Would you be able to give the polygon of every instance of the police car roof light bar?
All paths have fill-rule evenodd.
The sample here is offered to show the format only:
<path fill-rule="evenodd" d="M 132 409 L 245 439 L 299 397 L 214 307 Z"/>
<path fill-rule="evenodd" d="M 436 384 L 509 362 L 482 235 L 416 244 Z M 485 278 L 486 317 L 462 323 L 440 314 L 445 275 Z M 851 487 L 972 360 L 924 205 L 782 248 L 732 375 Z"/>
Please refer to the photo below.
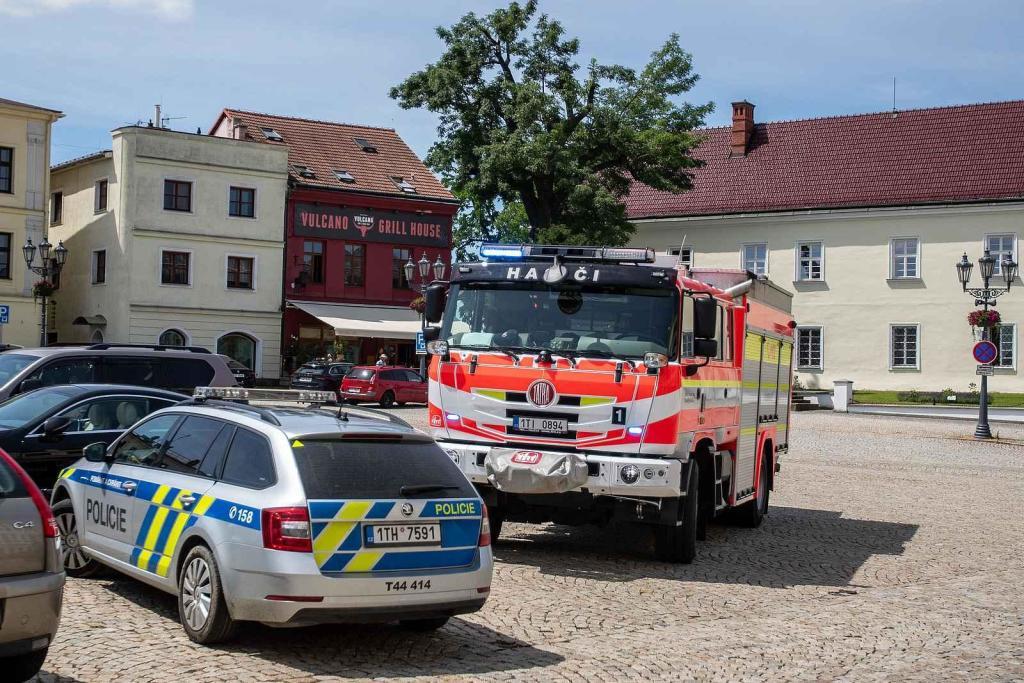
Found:
<path fill-rule="evenodd" d="M 498 259 L 519 259 L 527 257 L 533 258 L 552 259 L 559 258 L 568 261 L 586 261 L 652 263 L 656 260 L 654 250 L 647 248 L 629 248 L 559 245 L 513 245 L 485 244 L 480 249 L 480 255 L 485 258 Z"/>

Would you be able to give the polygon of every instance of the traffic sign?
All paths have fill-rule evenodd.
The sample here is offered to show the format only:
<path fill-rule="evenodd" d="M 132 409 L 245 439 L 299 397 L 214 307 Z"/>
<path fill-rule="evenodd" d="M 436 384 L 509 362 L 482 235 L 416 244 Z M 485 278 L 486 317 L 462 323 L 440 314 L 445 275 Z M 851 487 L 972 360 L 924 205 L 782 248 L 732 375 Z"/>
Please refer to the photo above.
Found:
<path fill-rule="evenodd" d="M 994 362 L 998 354 L 997 346 L 989 340 L 982 340 L 975 344 L 972 351 L 974 359 L 980 364 L 990 364 Z"/>
<path fill-rule="evenodd" d="M 994 376 L 994 366 L 986 364 L 976 366 L 976 374 L 980 376 Z"/>
<path fill-rule="evenodd" d="M 427 352 L 425 339 L 423 331 L 418 331 L 416 334 L 415 347 L 415 351 L 417 355 L 426 355 Z"/>
<path fill-rule="evenodd" d="M 5 324 L 9 323 L 9 317 L 10 309 L 9 305 L 0 305 L 0 324 Z"/>

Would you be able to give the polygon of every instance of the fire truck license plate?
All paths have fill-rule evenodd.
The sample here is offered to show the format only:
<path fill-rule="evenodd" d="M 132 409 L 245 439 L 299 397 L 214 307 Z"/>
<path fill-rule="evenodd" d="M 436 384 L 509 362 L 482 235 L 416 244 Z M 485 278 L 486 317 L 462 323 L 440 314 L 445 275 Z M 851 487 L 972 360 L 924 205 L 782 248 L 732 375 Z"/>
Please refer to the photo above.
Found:
<path fill-rule="evenodd" d="M 566 419 L 557 419 L 515 416 L 513 419 L 513 428 L 518 431 L 542 433 L 561 434 L 566 434 L 568 431 L 568 424 Z"/>
<path fill-rule="evenodd" d="M 370 525 L 366 526 L 365 536 L 367 545 L 376 546 L 399 545 L 420 545 L 439 546 L 441 542 L 440 524 L 436 523 Z"/>

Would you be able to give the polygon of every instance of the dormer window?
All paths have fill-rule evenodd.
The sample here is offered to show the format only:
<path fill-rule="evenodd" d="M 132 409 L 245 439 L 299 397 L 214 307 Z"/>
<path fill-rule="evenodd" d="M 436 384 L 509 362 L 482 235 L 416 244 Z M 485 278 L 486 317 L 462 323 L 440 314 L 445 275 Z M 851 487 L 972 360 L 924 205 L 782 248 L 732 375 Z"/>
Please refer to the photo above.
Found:
<path fill-rule="evenodd" d="M 365 138 L 358 137 L 354 138 L 354 142 L 366 153 L 375 153 L 378 151 L 376 146 Z"/>
<path fill-rule="evenodd" d="M 276 130 L 272 128 L 268 128 L 264 127 L 262 131 L 265 136 L 267 140 L 277 142 L 283 142 L 283 138 Z"/>
<path fill-rule="evenodd" d="M 356 181 L 355 177 L 352 174 L 345 170 L 337 170 L 333 170 L 335 175 L 338 180 L 345 183 L 355 183 Z"/>
<path fill-rule="evenodd" d="M 293 168 L 298 175 L 304 178 L 315 178 L 316 176 L 312 169 L 304 165 L 294 164 Z"/>
<path fill-rule="evenodd" d="M 400 190 L 405 193 L 414 194 L 417 192 L 416 188 L 407 180 L 399 176 L 394 176 L 390 178 Z"/>

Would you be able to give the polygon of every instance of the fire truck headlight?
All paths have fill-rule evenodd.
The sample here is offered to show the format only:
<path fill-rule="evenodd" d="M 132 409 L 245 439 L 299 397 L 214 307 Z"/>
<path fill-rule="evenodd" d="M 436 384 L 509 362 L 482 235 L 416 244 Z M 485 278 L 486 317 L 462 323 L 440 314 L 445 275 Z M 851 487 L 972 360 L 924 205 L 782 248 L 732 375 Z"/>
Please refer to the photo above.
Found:
<path fill-rule="evenodd" d="M 639 480 L 641 472 L 639 468 L 635 465 L 630 464 L 621 468 L 619 472 L 619 477 L 622 482 L 626 484 L 634 484 Z"/>
<path fill-rule="evenodd" d="M 447 341 L 441 340 L 435 340 L 427 343 L 427 350 L 430 355 L 441 356 L 447 356 L 449 349 Z"/>
<path fill-rule="evenodd" d="M 644 357 L 644 364 L 650 368 L 660 368 L 668 365 L 668 358 L 666 355 L 657 353 L 646 353 Z"/>

